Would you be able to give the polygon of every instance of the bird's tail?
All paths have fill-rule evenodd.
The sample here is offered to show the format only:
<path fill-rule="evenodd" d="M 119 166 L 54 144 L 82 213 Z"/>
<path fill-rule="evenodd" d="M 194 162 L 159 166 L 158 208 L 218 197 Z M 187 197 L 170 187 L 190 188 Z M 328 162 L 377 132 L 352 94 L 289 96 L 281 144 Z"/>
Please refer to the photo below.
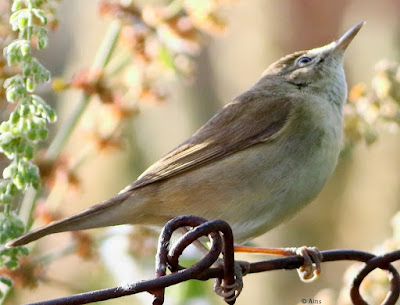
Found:
<path fill-rule="evenodd" d="M 121 193 L 116 196 L 102 202 L 72 216 L 56 221 L 54 221 L 45 226 L 29 232 L 9 242 L 5 246 L 8 248 L 24 245 L 50 234 L 71 231 L 81 230 L 116 225 L 125 223 L 126 218 L 123 214 L 123 208 L 121 208 L 122 202 L 126 200 L 129 195 L 128 193 Z"/>

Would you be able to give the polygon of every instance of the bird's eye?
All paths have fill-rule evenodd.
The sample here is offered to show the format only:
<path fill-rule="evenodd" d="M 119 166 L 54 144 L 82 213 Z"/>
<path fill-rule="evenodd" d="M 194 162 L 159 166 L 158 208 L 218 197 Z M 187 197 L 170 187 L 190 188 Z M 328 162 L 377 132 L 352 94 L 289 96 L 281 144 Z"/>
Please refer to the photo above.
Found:
<path fill-rule="evenodd" d="M 309 57 L 307 57 L 303 56 L 305 57 L 300 57 L 297 62 L 297 64 L 303 65 L 308 63 L 312 61 L 313 60 Z"/>

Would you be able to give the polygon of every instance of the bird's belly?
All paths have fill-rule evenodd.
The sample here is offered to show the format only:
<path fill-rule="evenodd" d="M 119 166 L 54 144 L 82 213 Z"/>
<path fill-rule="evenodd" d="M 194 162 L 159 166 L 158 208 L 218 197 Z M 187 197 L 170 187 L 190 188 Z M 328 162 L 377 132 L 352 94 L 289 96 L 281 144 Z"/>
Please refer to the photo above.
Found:
<path fill-rule="evenodd" d="M 311 153 L 295 149 L 289 150 L 282 146 L 276 145 L 261 144 L 251 147 L 252 151 L 244 150 L 215 162 L 177 176 L 152 186 L 147 193 L 159 194 L 157 198 L 152 197 L 146 200 L 147 213 L 154 221 L 156 214 L 160 225 L 164 221 L 179 215 L 197 215 L 210 220 L 215 219 L 221 219 L 227 221 L 233 229 L 236 242 L 242 242 L 262 234 L 285 220 L 316 197 L 335 168 L 339 152 L 339 144 L 328 140 L 324 145 L 310 149 Z M 152 209 L 155 214 L 151 215 Z"/>

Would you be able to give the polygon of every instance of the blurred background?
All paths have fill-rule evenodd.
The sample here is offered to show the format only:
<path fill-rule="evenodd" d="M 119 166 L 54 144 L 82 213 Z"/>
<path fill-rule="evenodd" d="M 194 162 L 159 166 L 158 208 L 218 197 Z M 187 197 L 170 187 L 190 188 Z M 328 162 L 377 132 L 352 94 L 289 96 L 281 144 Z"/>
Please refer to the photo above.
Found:
<path fill-rule="evenodd" d="M 400 3 L 394 0 L 336 0 L 260 0 L 206 1 L 215 3 L 226 24 L 226 28 L 204 36 L 200 46 L 181 46 L 191 48 L 190 61 L 181 58 L 189 73 L 165 73 L 158 96 L 136 101 L 133 107 L 140 112 L 124 123 L 121 129 L 122 146 L 107 152 L 85 154 L 88 134 L 106 129 L 115 122 L 106 115 L 108 110 L 97 97 L 93 99 L 67 145 L 65 152 L 69 159 L 69 164 L 79 164 L 73 173 L 80 185 L 70 190 L 63 179 L 56 180 L 46 203 L 46 209 L 66 216 L 112 196 L 131 182 L 149 165 L 189 136 L 227 102 L 251 86 L 269 64 L 291 52 L 321 46 L 335 40 L 351 27 L 362 20 L 367 22 L 346 53 L 345 67 L 349 88 L 361 82 L 369 86 L 375 74 L 375 65 L 383 59 L 399 61 Z M 370 251 L 392 235 L 391 219 L 400 206 L 400 133 L 382 128 L 375 143 L 368 146 L 362 141 L 353 146 L 350 152 L 343 155 L 334 175 L 317 199 L 294 218 L 254 241 L 257 246 L 273 247 L 316 246 L 321 250 L 346 248 Z M 89 231 L 95 252 L 85 259 L 64 249 L 72 240 L 69 233 L 48 237 L 30 246 L 32 255 L 40 256 L 44 266 L 41 272 L 42 280 L 34 290 L 18 288 L 5 304 L 19 304 L 69 295 L 75 293 L 114 286 L 126 282 L 133 282 L 152 277 L 157 234 L 152 229 L 124 227 Z M 59 26 L 50 36 L 48 48 L 36 55 L 55 77 L 70 79 L 81 69 L 90 67 L 97 50 L 111 22 L 111 18 L 99 16 L 99 1 L 62 1 L 58 9 Z M 303 299 L 315 298 L 325 305 L 342 298 L 339 292 L 344 282 L 344 274 L 350 262 L 323 263 L 323 271 L 319 280 L 311 284 L 305 284 L 300 281 L 296 271 L 278 271 L 249 275 L 244 278 L 244 289 L 236 304 L 298 304 Z M 211 281 L 204 283 L 187 283 L 167 289 L 167 304 L 223 304 L 222 300 L 213 295 Z M 57 108 L 59 119 L 55 130 L 61 126 L 79 99 L 80 92 L 69 90 L 60 94 L 48 96 L 47 101 Z M 143 294 L 104 302 L 100 304 L 150 304 L 151 296 Z M 239 254 L 238 259 L 253 261 L 267 259 L 263 256 Z M 123 75 L 134 84 L 137 75 L 134 69 Z M 151 5 L 165 4 L 159 1 L 148 1 Z"/>

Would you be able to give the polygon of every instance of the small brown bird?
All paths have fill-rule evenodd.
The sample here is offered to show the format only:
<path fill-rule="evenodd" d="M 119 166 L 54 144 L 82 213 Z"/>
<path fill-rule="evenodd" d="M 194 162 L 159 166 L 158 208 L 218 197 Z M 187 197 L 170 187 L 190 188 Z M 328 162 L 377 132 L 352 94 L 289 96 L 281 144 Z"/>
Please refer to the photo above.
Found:
<path fill-rule="evenodd" d="M 260 235 L 286 220 L 316 197 L 336 167 L 342 141 L 343 106 L 347 96 L 347 87 L 342 63 L 345 50 L 362 26 L 363 22 L 356 25 L 338 40 L 320 48 L 296 52 L 280 59 L 269 67 L 256 84 L 229 103 L 193 135 L 150 167 L 134 182 L 117 195 L 77 214 L 34 230 L 8 243 L 7 247 L 21 246 L 50 234 L 61 232 L 124 224 L 164 225 L 167 221 L 179 215 L 191 214 L 210 219 L 222 219 L 229 223 L 233 230 L 235 241 L 240 243 Z"/>

